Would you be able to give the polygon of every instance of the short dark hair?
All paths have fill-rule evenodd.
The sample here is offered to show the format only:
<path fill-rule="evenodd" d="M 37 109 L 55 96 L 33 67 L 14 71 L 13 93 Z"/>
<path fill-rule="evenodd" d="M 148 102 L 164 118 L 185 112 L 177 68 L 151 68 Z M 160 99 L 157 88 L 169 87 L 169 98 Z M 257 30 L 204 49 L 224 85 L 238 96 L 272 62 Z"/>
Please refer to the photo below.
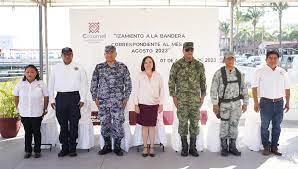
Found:
<path fill-rule="evenodd" d="M 146 59 L 148 59 L 148 58 L 152 60 L 153 64 L 152 72 L 153 71 L 155 71 L 155 63 L 154 59 L 150 56 L 147 56 L 143 58 L 141 66 L 141 71 L 145 71 L 145 67 L 144 66 Z"/>
<path fill-rule="evenodd" d="M 266 54 L 266 58 L 267 60 L 269 56 L 272 55 L 277 55 L 279 59 L 280 55 L 279 52 L 275 50 L 271 50 L 273 51 L 268 51 Z"/>
<path fill-rule="evenodd" d="M 38 69 L 36 68 L 37 67 L 31 64 L 29 66 L 28 64 L 25 68 L 25 72 L 28 68 L 30 68 L 34 69 L 37 73 L 36 77 L 34 78 L 39 81 L 40 80 L 42 80 L 40 78 Z M 26 75 L 24 75 L 23 80 L 24 81 L 26 81 L 27 80 Z"/>

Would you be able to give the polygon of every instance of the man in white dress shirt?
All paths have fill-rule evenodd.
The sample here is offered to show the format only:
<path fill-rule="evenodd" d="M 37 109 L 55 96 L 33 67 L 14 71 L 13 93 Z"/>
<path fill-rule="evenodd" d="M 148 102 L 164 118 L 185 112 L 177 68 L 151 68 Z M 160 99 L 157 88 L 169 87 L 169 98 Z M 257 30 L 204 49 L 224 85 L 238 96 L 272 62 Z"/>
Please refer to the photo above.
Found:
<path fill-rule="evenodd" d="M 283 111 L 288 112 L 289 108 L 290 96 L 290 84 L 287 72 L 283 68 L 278 67 L 279 55 L 278 51 L 269 51 L 266 55 L 266 65 L 255 72 L 252 86 L 254 102 L 254 111 L 259 112 L 260 110 L 261 120 L 261 138 L 264 149 L 262 154 L 266 156 L 268 155 L 273 154 L 279 156 L 283 155 L 278 151 L 278 143 L 281 130 L 281 123 L 283 119 Z M 269 140 L 269 127 L 271 121 L 272 122 L 271 143 Z M 286 102 L 284 107 L 284 95 Z M 260 101 L 258 100 L 258 96 L 260 97 Z"/>
<path fill-rule="evenodd" d="M 62 56 L 63 62 L 56 65 L 54 67 L 52 70 L 49 82 L 50 101 L 52 108 L 56 110 L 56 116 L 60 125 L 60 132 L 59 139 L 63 149 L 59 152 L 58 157 L 62 157 L 68 155 L 68 154 L 73 157 L 77 155 L 76 150 L 76 140 L 78 137 L 78 124 L 81 117 L 80 110 L 83 106 L 86 100 L 86 93 L 87 81 L 86 74 L 82 67 L 72 62 L 73 57 L 73 53 L 71 48 L 66 47 L 62 49 Z M 54 98 L 54 93 L 57 92 L 56 98 Z"/>

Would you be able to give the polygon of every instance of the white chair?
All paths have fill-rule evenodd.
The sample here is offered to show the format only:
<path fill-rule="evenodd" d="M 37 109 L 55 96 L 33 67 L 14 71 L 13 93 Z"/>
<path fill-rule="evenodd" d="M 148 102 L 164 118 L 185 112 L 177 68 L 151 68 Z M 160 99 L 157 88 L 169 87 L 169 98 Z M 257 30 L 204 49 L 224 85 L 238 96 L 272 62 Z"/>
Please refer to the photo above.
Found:
<path fill-rule="evenodd" d="M 206 132 L 207 138 L 206 140 L 207 144 L 207 149 L 211 152 L 219 152 L 220 150 L 220 135 L 219 137 L 220 129 L 220 120 L 218 119 L 217 118 L 213 112 L 208 111 L 208 118 L 206 126 L 207 128 L 207 134 Z"/>
<path fill-rule="evenodd" d="M 52 146 L 55 146 L 58 142 L 59 144 L 59 139 L 58 141 L 59 135 L 58 124 L 56 119 L 55 110 L 53 109 L 49 106 L 48 108 L 48 112 L 43 118 L 41 125 L 41 144 L 42 144 L 41 148 L 44 149 L 50 149 L 51 151 Z"/>
<path fill-rule="evenodd" d="M 176 152 L 180 151 L 182 149 L 180 133 L 179 135 L 178 131 L 179 125 L 179 121 L 177 117 L 177 110 L 174 105 L 173 107 L 174 119 L 172 127 L 172 133 L 171 137 L 172 147 Z M 198 151 L 203 151 L 205 146 L 204 147 L 205 133 L 205 127 L 200 124 L 200 131 L 198 136 L 197 137 L 196 143 L 196 147 Z M 188 133 L 188 143 L 189 141 L 189 137 L 190 137 Z"/>
<path fill-rule="evenodd" d="M 78 133 L 77 145 L 77 149 L 86 149 L 88 150 L 94 146 L 94 134 L 93 125 L 91 119 L 91 104 L 88 100 L 83 107 L 81 109 L 81 119 L 79 120 Z"/>
<path fill-rule="evenodd" d="M 155 140 L 155 144 L 157 144 L 161 146 L 164 152 L 164 148 L 167 144 L 167 141 L 165 129 L 165 126 L 163 122 L 163 113 L 159 113 L 157 119 L 156 129 Z M 133 146 L 137 147 L 139 152 L 139 146 L 143 145 L 142 134 L 142 126 L 138 124 L 136 124 L 133 138 L 134 138 L 133 142 Z M 150 144 L 149 137 L 147 143 Z"/>
<path fill-rule="evenodd" d="M 121 149 L 122 149 L 126 152 L 128 152 L 130 147 L 132 146 L 132 134 L 130 129 L 129 120 L 128 121 L 129 117 L 128 117 L 129 115 L 128 108 L 126 108 L 124 113 L 125 115 L 125 122 L 123 123 L 124 131 L 124 137 L 121 141 Z M 104 139 L 100 132 L 99 141 L 99 143 L 101 150 L 104 146 Z M 114 140 L 115 139 L 111 138 L 112 142 L 112 150 L 114 147 Z M 100 125 L 100 129 L 101 131 L 101 127 Z"/>
<path fill-rule="evenodd" d="M 244 134 L 244 143 L 250 150 L 254 151 L 258 151 L 262 149 L 261 138 L 261 125 L 260 114 L 253 111 L 253 101 L 251 98 L 250 101 L 246 115 L 245 121 Z"/>

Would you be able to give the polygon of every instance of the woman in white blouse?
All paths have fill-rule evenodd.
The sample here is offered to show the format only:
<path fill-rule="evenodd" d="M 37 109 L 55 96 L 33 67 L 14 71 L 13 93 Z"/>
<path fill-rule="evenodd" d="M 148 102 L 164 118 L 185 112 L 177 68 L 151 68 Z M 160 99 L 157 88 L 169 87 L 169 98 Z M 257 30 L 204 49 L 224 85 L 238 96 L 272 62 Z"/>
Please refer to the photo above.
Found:
<path fill-rule="evenodd" d="M 25 133 L 25 154 L 24 158 L 30 158 L 32 151 L 32 134 L 34 137 L 34 148 L 35 158 L 39 158 L 41 155 L 41 134 L 40 130 L 41 122 L 43 117 L 47 112 L 47 108 L 49 100 L 47 87 L 42 80 L 40 80 L 39 74 L 37 68 L 33 65 L 28 65 L 25 69 L 25 75 L 22 81 L 18 83 L 14 91 L 15 100 L 15 104 L 20 114 L 22 122 L 24 127 Z"/>
<path fill-rule="evenodd" d="M 154 156 L 155 128 L 157 120 L 158 113 L 163 112 L 163 106 L 164 90 L 162 77 L 159 73 L 155 71 L 155 62 L 151 56 L 146 56 L 142 62 L 141 68 L 142 72 L 139 73 L 136 80 L 136 86 L 134 98 L 135 110 L 137 114 L 137 123 L 142 125 L 142 135 L 144 147 L 142 156 L 144 157 L 148 156 L 148 152 L 151 157 L 155 157 Z M 150 141 L 150 152 L 147 144 L 148 134 Z"/>

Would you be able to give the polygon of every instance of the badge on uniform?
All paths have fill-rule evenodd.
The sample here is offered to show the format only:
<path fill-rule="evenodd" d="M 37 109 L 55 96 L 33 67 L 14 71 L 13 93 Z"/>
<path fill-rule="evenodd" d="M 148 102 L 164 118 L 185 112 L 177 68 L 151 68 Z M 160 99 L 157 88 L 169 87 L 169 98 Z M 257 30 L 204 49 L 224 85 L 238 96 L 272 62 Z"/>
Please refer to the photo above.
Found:
<path fill-rule="evenodd" d="M 76 67 L 73 69 L 77 71 L 77 70 L 80 68 Z"/>

